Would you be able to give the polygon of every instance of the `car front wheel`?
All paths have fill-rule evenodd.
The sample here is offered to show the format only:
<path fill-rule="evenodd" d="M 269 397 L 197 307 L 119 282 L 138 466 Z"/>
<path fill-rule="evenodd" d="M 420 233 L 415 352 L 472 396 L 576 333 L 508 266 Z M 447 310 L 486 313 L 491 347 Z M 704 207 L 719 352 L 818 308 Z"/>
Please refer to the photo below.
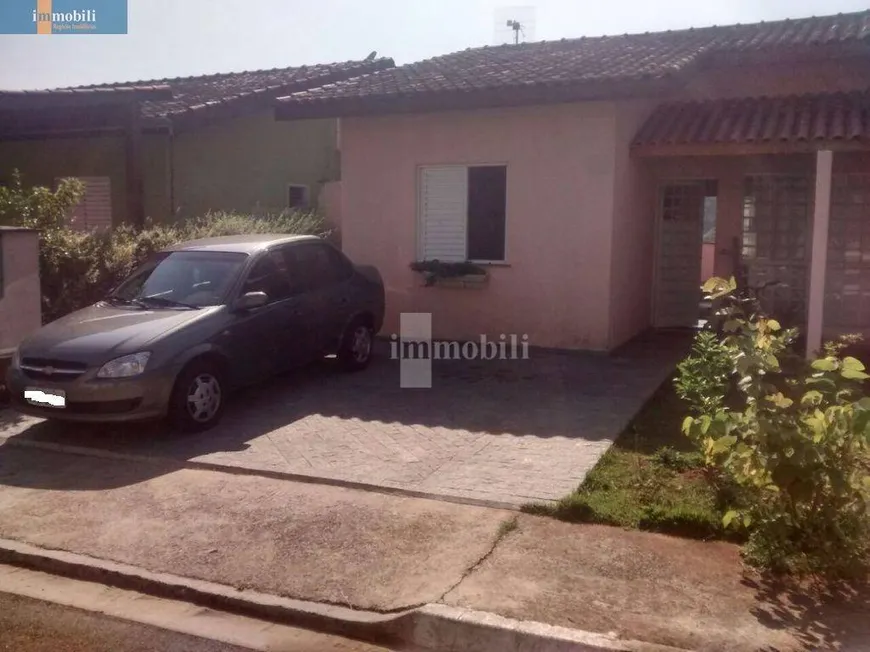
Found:
<path fill-rule="evenodd" d="M 225 399 L 223 376 L 218 366 L 206 361 L 195 361 L 183 370 L 176 381 L 171 399 L 170 412 L 170 420 L 179 429 L 189 432 L 198 432 L 212 427 L 219 421 L 223 411 Z"/>
<path fill-rule="evenodd" d="M 345 370 L 352 371 L 360 370 L 368 366 L 371 360 L 374 336 L 373 330 L 366 320 L 359 318 L 351 322 L 344 333 L 338 355 L 338 359 Z"/>

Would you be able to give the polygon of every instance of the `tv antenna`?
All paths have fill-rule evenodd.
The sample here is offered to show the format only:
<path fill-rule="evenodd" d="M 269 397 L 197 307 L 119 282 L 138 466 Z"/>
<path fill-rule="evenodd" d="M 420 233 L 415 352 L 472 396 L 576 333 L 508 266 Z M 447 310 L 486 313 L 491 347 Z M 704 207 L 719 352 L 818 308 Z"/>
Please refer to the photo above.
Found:
<path fill-rule="evenodd" d="M 494 21 L 493 44 L 497 45 L 508 44 L 517 45 L 523 42 L 533 41 L 535 37 L 536 25 L 536 11 L 534 6 L 515 6 L 496 7 L 494 13 Z"/>
<path fill-rule="evenodd" d="M 514 33 L 514 43 L 517 44 L 519 43 L 519 38 L 521 31 L 524 38 L 525 36 L 522 25 L 519 21 L 510 19 L 506 21 L 506 26 L 512 29 Z"/>

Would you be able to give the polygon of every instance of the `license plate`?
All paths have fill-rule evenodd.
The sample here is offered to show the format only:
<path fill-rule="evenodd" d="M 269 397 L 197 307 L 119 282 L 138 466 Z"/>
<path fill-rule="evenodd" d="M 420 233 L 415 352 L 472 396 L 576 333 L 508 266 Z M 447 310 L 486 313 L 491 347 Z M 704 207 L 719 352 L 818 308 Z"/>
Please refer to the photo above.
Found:
<path fill-rule="evenodd" d="M 24 397 L 29 403 L 43 407 L 62 408 L 66 406 L 65 390 L 50 389 L 26 388 L 24 392 Z"/>

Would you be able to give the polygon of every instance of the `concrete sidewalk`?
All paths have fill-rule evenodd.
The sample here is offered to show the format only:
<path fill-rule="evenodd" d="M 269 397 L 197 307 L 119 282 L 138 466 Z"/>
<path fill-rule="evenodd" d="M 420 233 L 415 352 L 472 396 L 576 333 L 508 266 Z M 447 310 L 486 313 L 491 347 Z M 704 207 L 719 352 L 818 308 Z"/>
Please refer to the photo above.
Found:
<path fill-rule="evenodd" d="M 521 621 L 533 621 L 603 633 L 608 641 L 635 640 L 693 650 L 822 649 L 860 649 L 870 638 L 867 596 L 851 595 L 847 603 L 810 603 L 804 592 L 776 592 L 742 573 L 736 548 L 595 526 L 573 525 L 507 511 L 246 475 L 168 467 L 5 446 L 0 447 L 0 536 L 48 549 L 63 550 L 102 560 L 223 585 L 239 600 L 254 592 L 394 616 L 427 604 L 422 611 L 463 627 L 466 614 L 481 611 Z M 517 626 L 485 613 L 493 629 Z M 535 649 L 606 649 L 586 646 Z M 609 649 L 651 649 L 634 646 Z"/>

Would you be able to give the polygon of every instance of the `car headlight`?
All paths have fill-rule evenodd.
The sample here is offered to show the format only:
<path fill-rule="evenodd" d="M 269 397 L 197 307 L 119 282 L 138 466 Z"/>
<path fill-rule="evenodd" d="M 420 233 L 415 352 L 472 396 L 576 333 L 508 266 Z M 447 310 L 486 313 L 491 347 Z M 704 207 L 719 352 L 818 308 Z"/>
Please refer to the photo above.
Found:
<path fill-rule="evenodd" d="M 117 358 L 106 363 L 98 370 L 97 377 L 102 378 L 116 378 L 136 376 L 144 372 L 147 363 L 151 354 L 150 352 L 141 352 L 135 354 L 127 355 Z"/>

